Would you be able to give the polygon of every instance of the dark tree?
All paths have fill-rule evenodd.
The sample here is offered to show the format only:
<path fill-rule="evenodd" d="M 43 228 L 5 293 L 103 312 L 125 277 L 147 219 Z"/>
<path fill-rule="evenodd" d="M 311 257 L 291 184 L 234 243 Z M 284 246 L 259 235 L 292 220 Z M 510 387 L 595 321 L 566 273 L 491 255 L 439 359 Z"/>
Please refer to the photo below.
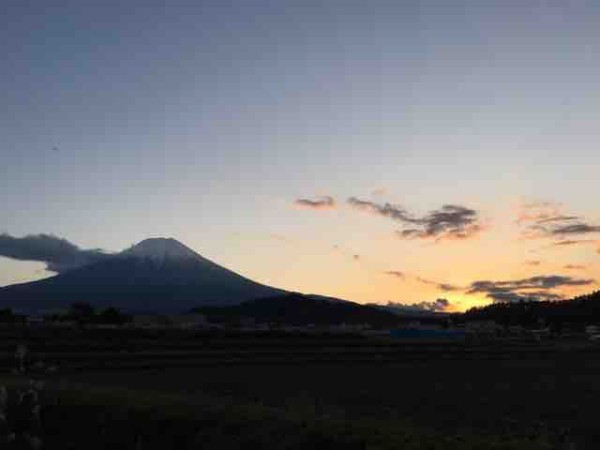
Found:
<path fill-rule="evenodd" d="M 94 317 L 94 308 L 90 304 L 83 302 L 78 302 L 72 304 L 69 311 L 68 316 L 74 320 L 78 321 L 80 323 L 88 323 L 92 321 Z"/>

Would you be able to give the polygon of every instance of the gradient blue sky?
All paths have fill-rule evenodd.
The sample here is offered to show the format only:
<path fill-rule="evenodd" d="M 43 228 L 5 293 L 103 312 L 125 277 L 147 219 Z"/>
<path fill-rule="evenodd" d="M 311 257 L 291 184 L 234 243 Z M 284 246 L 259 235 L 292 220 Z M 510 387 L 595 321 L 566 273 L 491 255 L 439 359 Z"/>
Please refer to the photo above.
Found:
<path fill-rule="evenodd" d="M 600 3 L 589 1 L 361 1 L 347 0 L 309 1 L 5 1 L 0 5 L 0 204 L 2 208 L 0 231 L 15 236 L 50 232 L 84 247 L 116 251 L 149 236 L 174 236 L 205 256 L 250 277 L 280 287 L 368 301 L 423 301 L 446 295 L 464 307 L 478 302 L 464 295 L 443 293 L 426 284 L 390 279 L 381 273 L 395 270 L 462 286 L 482 279 L 505 280 L 564 273 L 563 264 L 586 266 L 578 275 L 593 279 L 600 274 L 599 244 L 544 251 L 544 239 L 522 240 L 515 222 L 523 204 L 545 200 L 591 224 L 600 223 L 600 208 L 597 201 L 600 133 Z M 436 244 L 394 239 L 394 223 L 343 206 L 349 196 L 399 204 L 420 215 L 449 203 L 476 208 L 487 230 L 475 240 Z M 43 264 L 0 259 L 0 285 L 46 276 Z M 299 210 L 294 199 L 332 195 L 340 206 L 330 211 Z M 541 262 L 535 267 L 523 263 L 531 258 Z"/>

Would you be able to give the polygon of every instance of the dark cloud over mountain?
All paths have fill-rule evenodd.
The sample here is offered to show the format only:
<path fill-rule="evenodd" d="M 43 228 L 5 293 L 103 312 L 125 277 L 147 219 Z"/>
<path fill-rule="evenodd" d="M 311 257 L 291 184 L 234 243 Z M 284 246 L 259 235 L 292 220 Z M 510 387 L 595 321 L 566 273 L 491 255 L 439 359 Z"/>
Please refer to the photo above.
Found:
<path fill-rule="evenodd" d="M 23 261 L 36 261 L 46 263 L 46 270 L 59 273 L 96 261 L 108 255 L 99 249 L 87 250 L 83 250 L 74 244 L 64 239 L 59 238 L 55 236 L 46 234 L 30 235 L 20 238 L 13 237 L 7 234 L 0 234 L 0 256 Z"/>

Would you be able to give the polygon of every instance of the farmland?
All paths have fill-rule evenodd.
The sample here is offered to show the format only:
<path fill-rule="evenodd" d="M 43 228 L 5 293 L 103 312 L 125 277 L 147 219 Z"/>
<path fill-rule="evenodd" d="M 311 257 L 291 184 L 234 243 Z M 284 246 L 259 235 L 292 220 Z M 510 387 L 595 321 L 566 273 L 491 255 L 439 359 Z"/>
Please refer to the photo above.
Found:
<path fill-rule="evenodd" d="M 356 335 L 214 332 L 49 329 L 5 330 L 0 349 L 0 361 L 8 369 L 17 342 L 27 342 L 33 360 L 59 365 L 57 373 L 47 378 L 49 395 L 54 395 L 78 417 L 97 414 L 96 408 L 123 413 L 125 405 L 130 405 L 133 423 L 141 423 L 161 411 L 183 411 L 172 427 L 199 419 L 207 429 L 204 441 L 216 439 L 209 430 L 219 429 L 220 436 L 251 431 L 232 431 L 258 419 L 255 431 L 262 435 L 253 448 L 265 448 L 269 435 L 306 436 L 306 426 L 312 430 L 309 434 L 329 438 L 331 448 L 397 448 L 401 441 L 409 448 L 558 448 L 565 439 L 580 448 L 595 448 L 600 440 L 594 413 L 600 397 L 600 347 L 583 341 L 573 340 L 494 342 L 411 342 Z M 233 427 L 228 433 L 221 428 L 229 423 Z M 223 448 L 242 448 L 234 442 Z M 207 417 L 212 417 L 212 425 L 206 425 Z"/>

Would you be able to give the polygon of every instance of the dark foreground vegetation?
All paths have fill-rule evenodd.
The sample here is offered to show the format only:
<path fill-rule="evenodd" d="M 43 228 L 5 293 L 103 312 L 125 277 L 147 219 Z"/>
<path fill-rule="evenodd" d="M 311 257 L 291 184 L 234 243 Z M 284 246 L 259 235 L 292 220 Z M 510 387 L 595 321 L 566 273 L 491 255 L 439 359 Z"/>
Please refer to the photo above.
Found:
<path fill-rule="evenodd" d="M 542 301 L 500 302 L 478 308 L 473 308 L 460 316 L 461 321 L 486 320 L 493 321 L 501 325 L 518 325 L 526 327 L 537 327 L 541 325 L 546 325 L 559 332 L 566 326 L 576 326 L 583 327 L 587 324 L 600 324 L 600 290 L 592 293 L 568 300 Z"/>
<path fill-rule="evenodd" d="M 8 402 L 15 405 L 31 379 L 46 381 L 39 394 L 40 414 L 40 438 L 48 449 L 110 448 L 137 449 L 191 448 L 228 449 L 525 449 L 599 448 L 600 440 L 595 413 L 600 395 L 600 348 L 593 342 L 558 339 L 545 341 L 463 342 L 409 342 L 356 335 L 284 333 L 200 332 L 169 330 L 126 330 L 31 328 L 3 327 L 0 354 L 5 374 L 1 381 L 9 390 Z M 24 342 L 29 346 L 23 373 L 14 373 L 15 347 Z M 54 367 L 50 372 L 36 371 L 39 367 Z"/>
<path fill-rule="evenodd" d="M 400 419 L 363 418 L 357 419 L 334 417 L 317 410 L 270 406 L 258 401 L 250 402 L 229 397 L 175 392 L 167 393 L 144 389 L 101 388 L 86 384 L 64 383 L 48 385 L 42 399 L 43 404 L 41 440 L 45 448 L 58 449 L 102 449 L 111 448 L 134 449 L 163 449 L 167 448 L 196 449 L 394 449 L 472 449 L 481 448 L 524 449 L 551 448 L 548 440 L 541 435 L 503 437 L 461 430 L 450 432 L 429 427 L 421 427 Z"/>

